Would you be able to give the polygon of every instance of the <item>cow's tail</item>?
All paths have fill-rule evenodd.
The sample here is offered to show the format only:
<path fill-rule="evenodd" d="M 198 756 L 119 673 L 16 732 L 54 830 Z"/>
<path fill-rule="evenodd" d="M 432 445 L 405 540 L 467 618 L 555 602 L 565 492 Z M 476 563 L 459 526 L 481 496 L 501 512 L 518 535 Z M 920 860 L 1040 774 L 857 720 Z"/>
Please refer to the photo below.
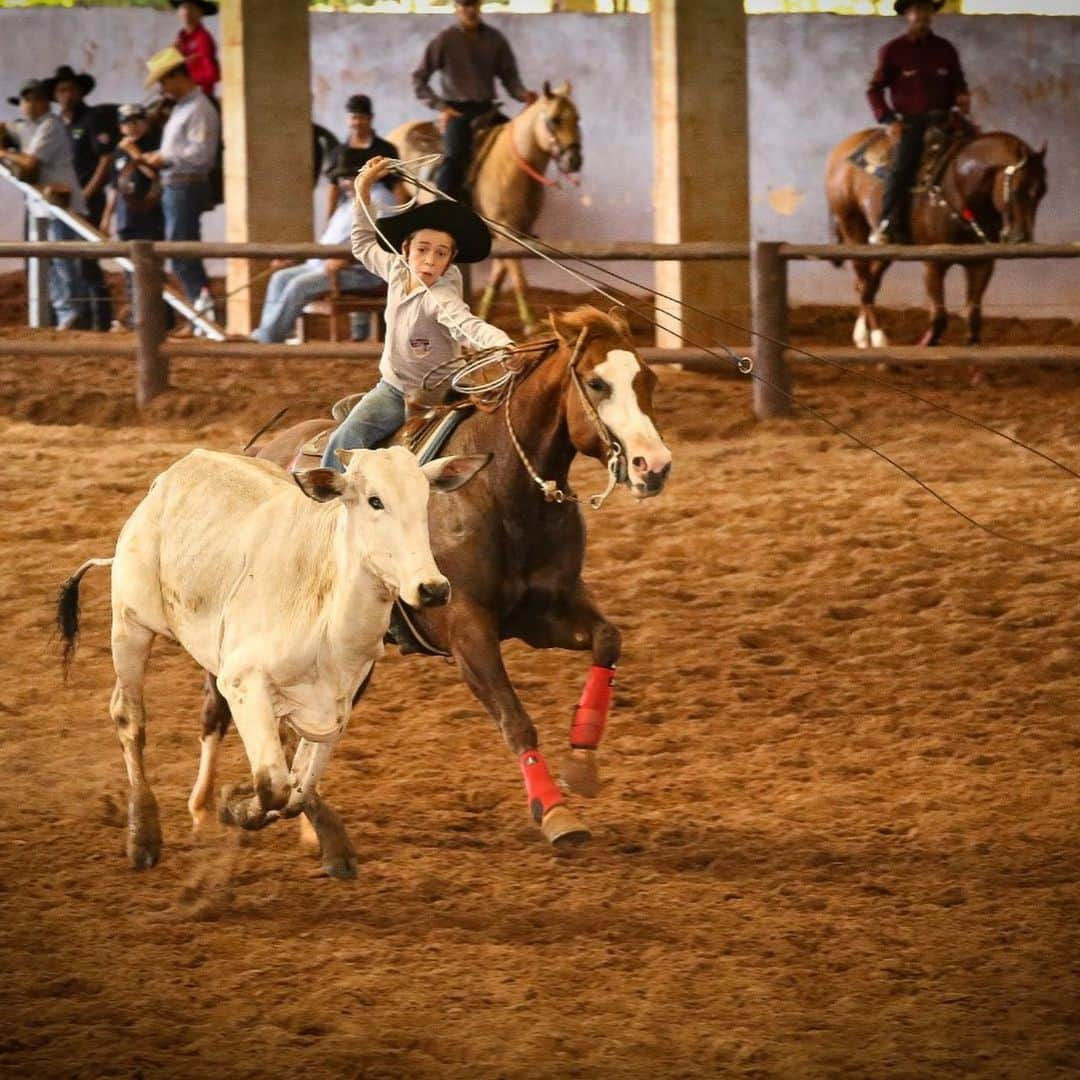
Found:
<path fill-rule="evenodd" d="M 75 653 L 79 630 L 79 591 L 81 580 L 85 573 L 93 567 L 113 565 L 113 558 L 95 558 L 87 561 L 64 583 L 59 592 L 57 600 L 57 625 L 63 641 L 63 649 L 61 659 L 65 681 Z"/>

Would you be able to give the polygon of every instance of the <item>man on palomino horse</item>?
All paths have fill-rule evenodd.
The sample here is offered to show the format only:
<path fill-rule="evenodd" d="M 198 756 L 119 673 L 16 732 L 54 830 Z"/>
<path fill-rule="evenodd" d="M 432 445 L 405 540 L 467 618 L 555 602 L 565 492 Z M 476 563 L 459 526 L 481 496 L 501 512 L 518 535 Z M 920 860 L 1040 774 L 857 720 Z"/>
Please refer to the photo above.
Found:
<path fill-rule="evenodd" d="M 954 107 L 967 114 L 970 107 L 970 97 L 956 50 L 950 43 L 931 31 L 933 14 L 943 6 L 944 0 L 894 0 L 895 12 L 906 16 L 908 31 L 881 47 L 876 68 L 869 85 L 867 97 L 878 123 L 889 124 L 889 135 L 894 148 L 878 226 L 868 239 L 872 245 L 908 240 L 909 192 L 917 172 L 927 128 Z"/>
<path fill-rule="evenodd" d="M 488 228 L 475 213 L 458 203 L 441 199 L 379 222 L 379 229 L 392 248 L 377 234 L 370 221 L 372 186 L 389 175 L 390 162 L 377 156 L 367 163 L 357 177 L 352 243 L 353 254 L 364 267 L 389 283 L 385 314 L 386 330 L 378 383 L 356 405 L 328 441 L 321 465 L 344 472 L 337 450 L 372 449 L 404 423 L 406 395 L 422 389 L 424 376 L 453 357 L 456 342 L 486 348 L 511 346 L 512 340 L 501 330 L 472 315 L 462 296 L 462 275 L 453 263 L 481 262 L 490 253 L 491 237 Z"/>
<path fill-rule="evenodd" d="M 445 28 L 427 45 L 421 65 L 413 72 L 413 84 L 418 99 L 440 113 L 439 125 L 444 134 L 444 158 L 436 180 L 439 189 L 457 200 L 461 196 L 472 152 L 473 121 L 493 110 L 496 76 L 514 99 L 530 106 L 539 96 L 522 84 L 512 49 L 501 32 L 481 21 L 479 0 L 455 0 L 456 25 Z M 442 95 L 436 94 L 428 83 L 435 71 L 441 72 Z"/>

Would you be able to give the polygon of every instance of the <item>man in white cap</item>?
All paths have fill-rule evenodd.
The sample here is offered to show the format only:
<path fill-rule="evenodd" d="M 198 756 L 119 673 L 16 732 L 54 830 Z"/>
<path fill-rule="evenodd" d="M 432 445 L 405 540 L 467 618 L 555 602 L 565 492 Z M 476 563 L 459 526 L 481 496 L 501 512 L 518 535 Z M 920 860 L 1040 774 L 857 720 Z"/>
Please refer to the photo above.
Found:
<path fill-rule="evenodd" d="M 192 79 L 183 54 L 173 45 L 156 53 L 147 63 L 147 88 L 157 83 L 163 95 L 175 103 L 163 131 L 160 149 L 143 155 L 137 160 L 158 170 L 162 180 L 162 206 L 165 218 L 166 239 L 170 241 L 197 241 L 201 239 L 200 216 L 213 206 L 209 177 L 216 158 L 220 137 L 220 116 L 201 88 Z M 179 279 L 188 298 L 199 311 L 213 313 L 208 278 L 200 259 L 172 259 L 172 269 Z"/>

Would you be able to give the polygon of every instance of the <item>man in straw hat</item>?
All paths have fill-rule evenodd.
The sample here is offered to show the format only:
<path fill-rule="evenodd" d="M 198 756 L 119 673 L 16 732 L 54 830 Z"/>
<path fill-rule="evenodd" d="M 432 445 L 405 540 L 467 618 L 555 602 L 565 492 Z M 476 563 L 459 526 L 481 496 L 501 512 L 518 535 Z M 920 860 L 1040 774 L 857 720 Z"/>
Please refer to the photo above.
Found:
<path fill-rule="evenodd" d="M 75 172 L 71 142 L 59 117 L 50 111 L 49 89 L 43 80 L 29 79 L 22 83 L 17 97 L 8 97 L 8 103 L 19 106 L 22 117 L 6 127 L 15 135 L 19 150 L 0 149 L 0 161 L 32 175 L 37 186 L 44 191 L 54 193 L 57 199 L 64 192 L 67 206 L 77 213 L 86 213 L 86 203 Z M 74 329 L 85 309 L 82 299 L 86 291 L 79 259 L 49 258 L 48 263 L 48 291 L 55 325 L 62 330 Z M 55 242 L 80 239 L 68 225 L 50 216 L 48 220 L 48 239 Z"/>
<path fill-rule="evenodd" d="M 367 163 L 356 178 L 355 214 L 352 232 L 352 253 L 363 266 L 387 282 L 386 329 L 378 383 L 359 402 L 329 439 L 321 464 L 343 472 L 337 449 L 371 448 L 395 432 L 404 421 L 406 396 L 423 390 L 423 379 L 433 370 L 453 358 L 458 344 L 472 348 L 507 347 L 512 340 L 502 331 L 473 315 L 462 297 L 462 276 L 455 263 L 476 263 L 488 257 L 492 238 L 486 225 L 475 213 L 458 203 L 441 199 L 380 221 L 377 234 L 369 220 L 372 186 L 389 176 L 391 161 L 377 156 Z"/>
<path fill-rule="evenodd" d="M 148 74 L 145 83 L 147 87 L 157 84 L 162 94 L 173 101 L 174 105 L 163 130 L 160 149 L 143 155 L 136 160 L 159 170 L 162 182 L 162 199 L 167 241 L 197 241 L 201 239 L 200 217 L 213 206 L 209 177 L 216 158 L 220 135 L 220 118 L 217 110 L 191 76 L 184 57 L 175 46 L 170 46 L 153 55 L 146 65 Z M 172 259 L 172 269 L 179 279 L 188 298 L 199 311 L 212 311 L 208 278 L 200 259 Z"/>
<path fill-rule="evenodd" d="M 880 221 L 870 238 L 870 243 L 879 244 L 907 239 L 908 197 L 919 165 L 925 133 L 930 124 L 955 107 L 967 112 L 970 107 L 970 97 L 957 53 L 952 44 L 931 32 L 932 16 L 943 6 L 944 0 L 894 0 L 894 10 L 907 20 L 907 32 L 882 46 L 868 89 L 868 99 L 877 121 L 889 125 L 889 135 L 894 148 L 884 194 Z"/>

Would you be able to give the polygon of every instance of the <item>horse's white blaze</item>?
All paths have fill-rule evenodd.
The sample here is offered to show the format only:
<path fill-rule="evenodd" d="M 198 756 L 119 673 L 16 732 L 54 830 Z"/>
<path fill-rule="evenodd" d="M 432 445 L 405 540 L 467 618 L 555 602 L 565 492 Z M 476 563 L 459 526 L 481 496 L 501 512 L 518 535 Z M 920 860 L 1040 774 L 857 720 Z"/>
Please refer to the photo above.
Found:
<path fill-rule="evenodd" d="M 671 451 L 665 446 L 652 420 L 641 408 L 633 387 L 633 381 L 640 369 L 638 358 L 630 350 L 614 349 L 607 352 L 607 358 L 594 368 L 594 373 L 605 380 L 611 388 L 611 394 L 597 404 L 598 415 L 624 447 L 632 477 L 649 472 L 659 473 L 671 463 Z M 635 459 L 643 459 L 645 468 L 635 467 Z"/>

